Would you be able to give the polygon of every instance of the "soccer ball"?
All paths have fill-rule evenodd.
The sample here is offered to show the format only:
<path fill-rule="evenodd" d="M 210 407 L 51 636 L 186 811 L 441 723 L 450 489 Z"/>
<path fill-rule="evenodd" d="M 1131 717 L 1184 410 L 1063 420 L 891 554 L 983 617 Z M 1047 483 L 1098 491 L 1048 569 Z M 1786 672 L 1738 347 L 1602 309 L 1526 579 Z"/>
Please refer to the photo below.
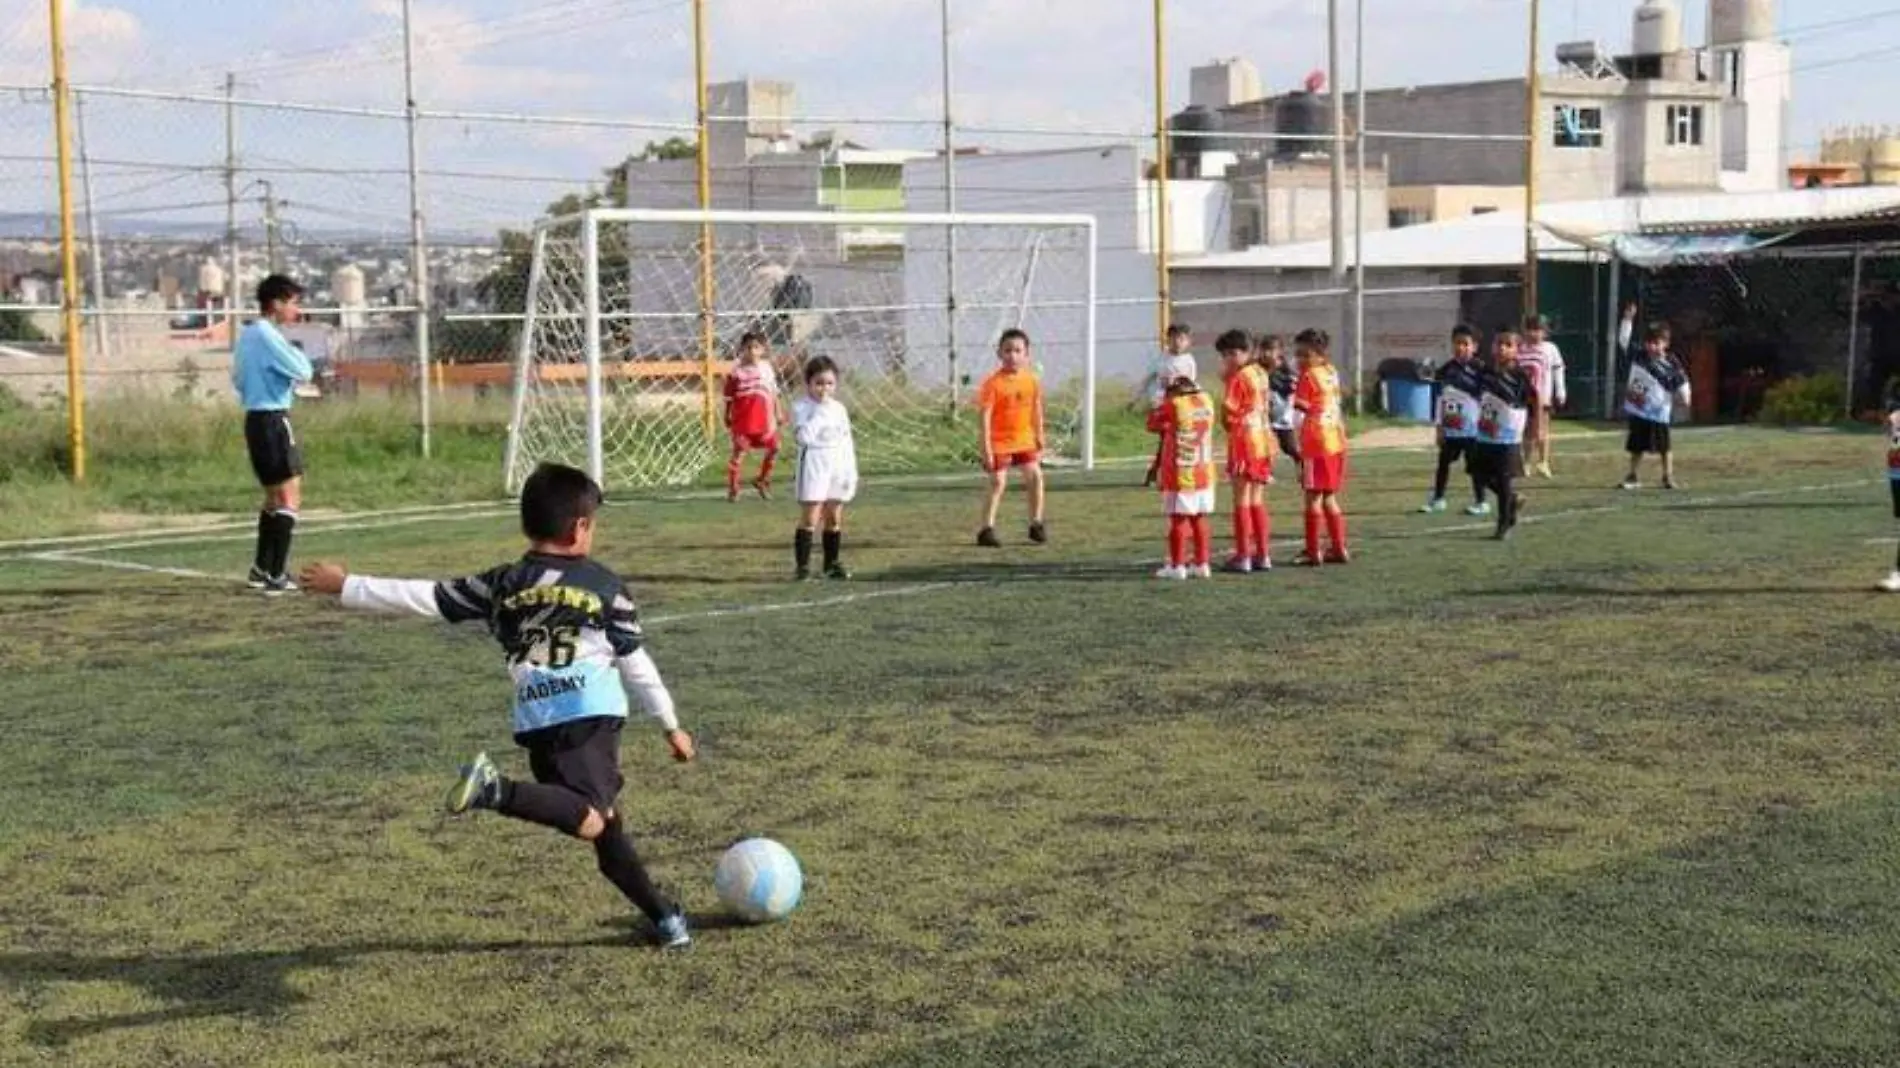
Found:
<path fill-rule="evenodd" d="M 737 842 L 723 854 L 715 870 L 714 885 L 719 899 L 733 914 L 748 922 L 761 923 L 783 919 L 796 908 L 802 898 L 803 878 L 799 863 L 792 853 L 778 842 L 763 837 Z"/>

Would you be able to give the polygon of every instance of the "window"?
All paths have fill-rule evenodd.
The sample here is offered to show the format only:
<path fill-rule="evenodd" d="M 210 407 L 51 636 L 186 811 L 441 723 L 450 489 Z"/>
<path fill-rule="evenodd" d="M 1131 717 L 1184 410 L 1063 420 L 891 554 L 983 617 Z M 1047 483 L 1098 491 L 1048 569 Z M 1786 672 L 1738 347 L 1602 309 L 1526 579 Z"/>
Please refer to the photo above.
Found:
<path fill-rule="evenodd" d="M 1666 125 L 1665 129 L 1667 144 L 1673 146 L 1699 146 L 1703 144 L 1703 108 L 1699 105 L 1669 105 L 1666 110 Z"/>
<path fill-rule="evenodd" d="M 1554 114 L 1554 133 L 1553 142 L 1556 147 L 1601 148 L 1604 142 L 1602 111 L 1600 107 L 1582 107 L 1571 105 L 1557 105 Z"/>
<path fill-rule="evenodd" d="M 1393 229 L 1432 222 L 1429 211 L 1423 208 L 1409 207 L 1388 209 L 1388 226 Z"/>

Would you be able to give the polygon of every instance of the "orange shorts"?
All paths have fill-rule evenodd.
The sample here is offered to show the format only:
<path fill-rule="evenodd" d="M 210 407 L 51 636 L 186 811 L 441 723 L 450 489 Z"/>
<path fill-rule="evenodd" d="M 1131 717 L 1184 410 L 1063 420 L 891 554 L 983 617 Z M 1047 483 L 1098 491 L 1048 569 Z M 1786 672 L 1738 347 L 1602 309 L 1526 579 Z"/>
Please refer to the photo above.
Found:
<path fill-rule="evenodd" d="M 1263 485 L 1272 483 L 1272 460 L 1262 457 L 1257 457 L 1244 450 L 1230 449 L 1227 458 L 1226 470 L 1229 480 L 1237 482 L 1242 480 Z"/>
<path fill-rule="evenodd" d="M 993 452 L 990 465 L 984 469 L 990 473 L 1000 472 L 1012 467 L 1027 467 L 1039 464 L 1041 459 L 1041 452 L 1036 450 L 1013 452 Z"/>
<path fill-rule="evenodd" d="M 1346 457 L 1343 453 L 1323 456 L 1308 455 L 1302 460 L 1301 485 L 1306 492 L 1331 494 L 1341 492 L 1346 480 Z"/>

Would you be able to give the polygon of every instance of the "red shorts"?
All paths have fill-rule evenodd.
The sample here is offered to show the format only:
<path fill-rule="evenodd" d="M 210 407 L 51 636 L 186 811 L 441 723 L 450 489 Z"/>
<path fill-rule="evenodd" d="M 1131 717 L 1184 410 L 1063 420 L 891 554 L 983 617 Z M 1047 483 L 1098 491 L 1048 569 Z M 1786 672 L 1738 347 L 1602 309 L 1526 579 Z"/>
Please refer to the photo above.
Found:
<path fill-rule="evenodd" d="M 993 473 L 1002 471 L 1012 467 L 1028 467 L 1040 464 L 1041 454 L 1037 449 L 1017 452 L 993 452 L 991 463 L 984 469 L 988 472 Z"/>
<path fill-rule="evenodd" d="M 1272 460 L 1261 457 L 1256 457 L 1244 450 L 1230 448 L 1227 459 L 1226 470 L 1229 479 L 1236 482 L 1243 480 L 1258 484 L 1270 484 L 1272 480 Z"/>
<path fill-rule="evenodd" d="M 1342 453 L 1323 456 L 1307 456 L 1303 458 L 1301 470 L 1301 487 L 1307 492 L 1332 494 L 1342 491 L 1346 478 L 1346 456 Z"/>
<path fill-rule="evenodd" d="M 768 432 L 763 434 L 751 435 L 733 432 L 731 436 L 733 451 L 740 452 L 754 450 L 777 451 L 779 447 L 779 440 L 776 432 Z"/>

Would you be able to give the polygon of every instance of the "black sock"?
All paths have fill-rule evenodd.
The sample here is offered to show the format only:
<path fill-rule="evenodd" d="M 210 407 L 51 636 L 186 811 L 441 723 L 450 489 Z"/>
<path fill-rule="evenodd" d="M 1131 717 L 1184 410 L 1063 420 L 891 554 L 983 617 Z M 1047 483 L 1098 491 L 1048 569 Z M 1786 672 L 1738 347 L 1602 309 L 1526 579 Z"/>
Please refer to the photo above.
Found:
<path fill-rule="evenodd" d="M 1474 476 L 1472 480 L 1475 502 L 1478 505 L 1482 506 L 1486 502 L 1487 496 L 1486 486 L 1483 480 Z"/>
<path fill-rule="evenodd" d="M 1897 549 L 1896 554 L 1895 565 L 1894 565 L 1896 573 L 1900 573 L 1900 549 Z"/>
<path fill-rule="evenodd" d="M 813 531 L 806 528 L 799 528 L 795 531 L 794 542 L 795 567 L 801 572 L 808 571 L 811 557 L 812 547 Z"/>
<path fill-rule="evenodd" d="M 522 782 L 503 778 L 500 782 L 497 803 L 494 810 L 503 815 L 558 830 L 569 835 L 576 835 L 592 806 L 579 794 L 561 787 L 535 783 Z"/>
<path fill-rule="evenodd" d="M 1452 461 L 1452 452 L 1449 443 L 1440 444 L 1434 482 L 1433 500 L 1442 500 L 1446 492 Z"/>
<path fill-rule="evenodd" d="M 617 814 L 613 819 L 607 821 L 604 831 L 593 843 L 601 873 L 611 882 L 651 921 L 656 924 L 679 909 L 653 885 L 648 874 Z"/>
<path fill-rule="evenodd" d="M 267 577 L 273 574 L 270 567 L 274 554 L 275 532 L 276 527 L 273 514 L 269 512 L 260 512 L 257 530 L 257 540 L 253 568 Z"/>
<path fill-rule="evenodd" d="M 822 536 L 822 542 L 824 561 L 824 566 L 828 569 L 837 567 L 840 562 L 842 539 L 842 532 L 838 530 L 825 530 Z"/>
<path fill-rule="evenodd" d="M 278 577 L 286 574 L 293 535 L 297 519 L 296 512 L 278 511 L 268 517 L 272 526 L 270 556 L 265 570 L 269 576 Z"/>

